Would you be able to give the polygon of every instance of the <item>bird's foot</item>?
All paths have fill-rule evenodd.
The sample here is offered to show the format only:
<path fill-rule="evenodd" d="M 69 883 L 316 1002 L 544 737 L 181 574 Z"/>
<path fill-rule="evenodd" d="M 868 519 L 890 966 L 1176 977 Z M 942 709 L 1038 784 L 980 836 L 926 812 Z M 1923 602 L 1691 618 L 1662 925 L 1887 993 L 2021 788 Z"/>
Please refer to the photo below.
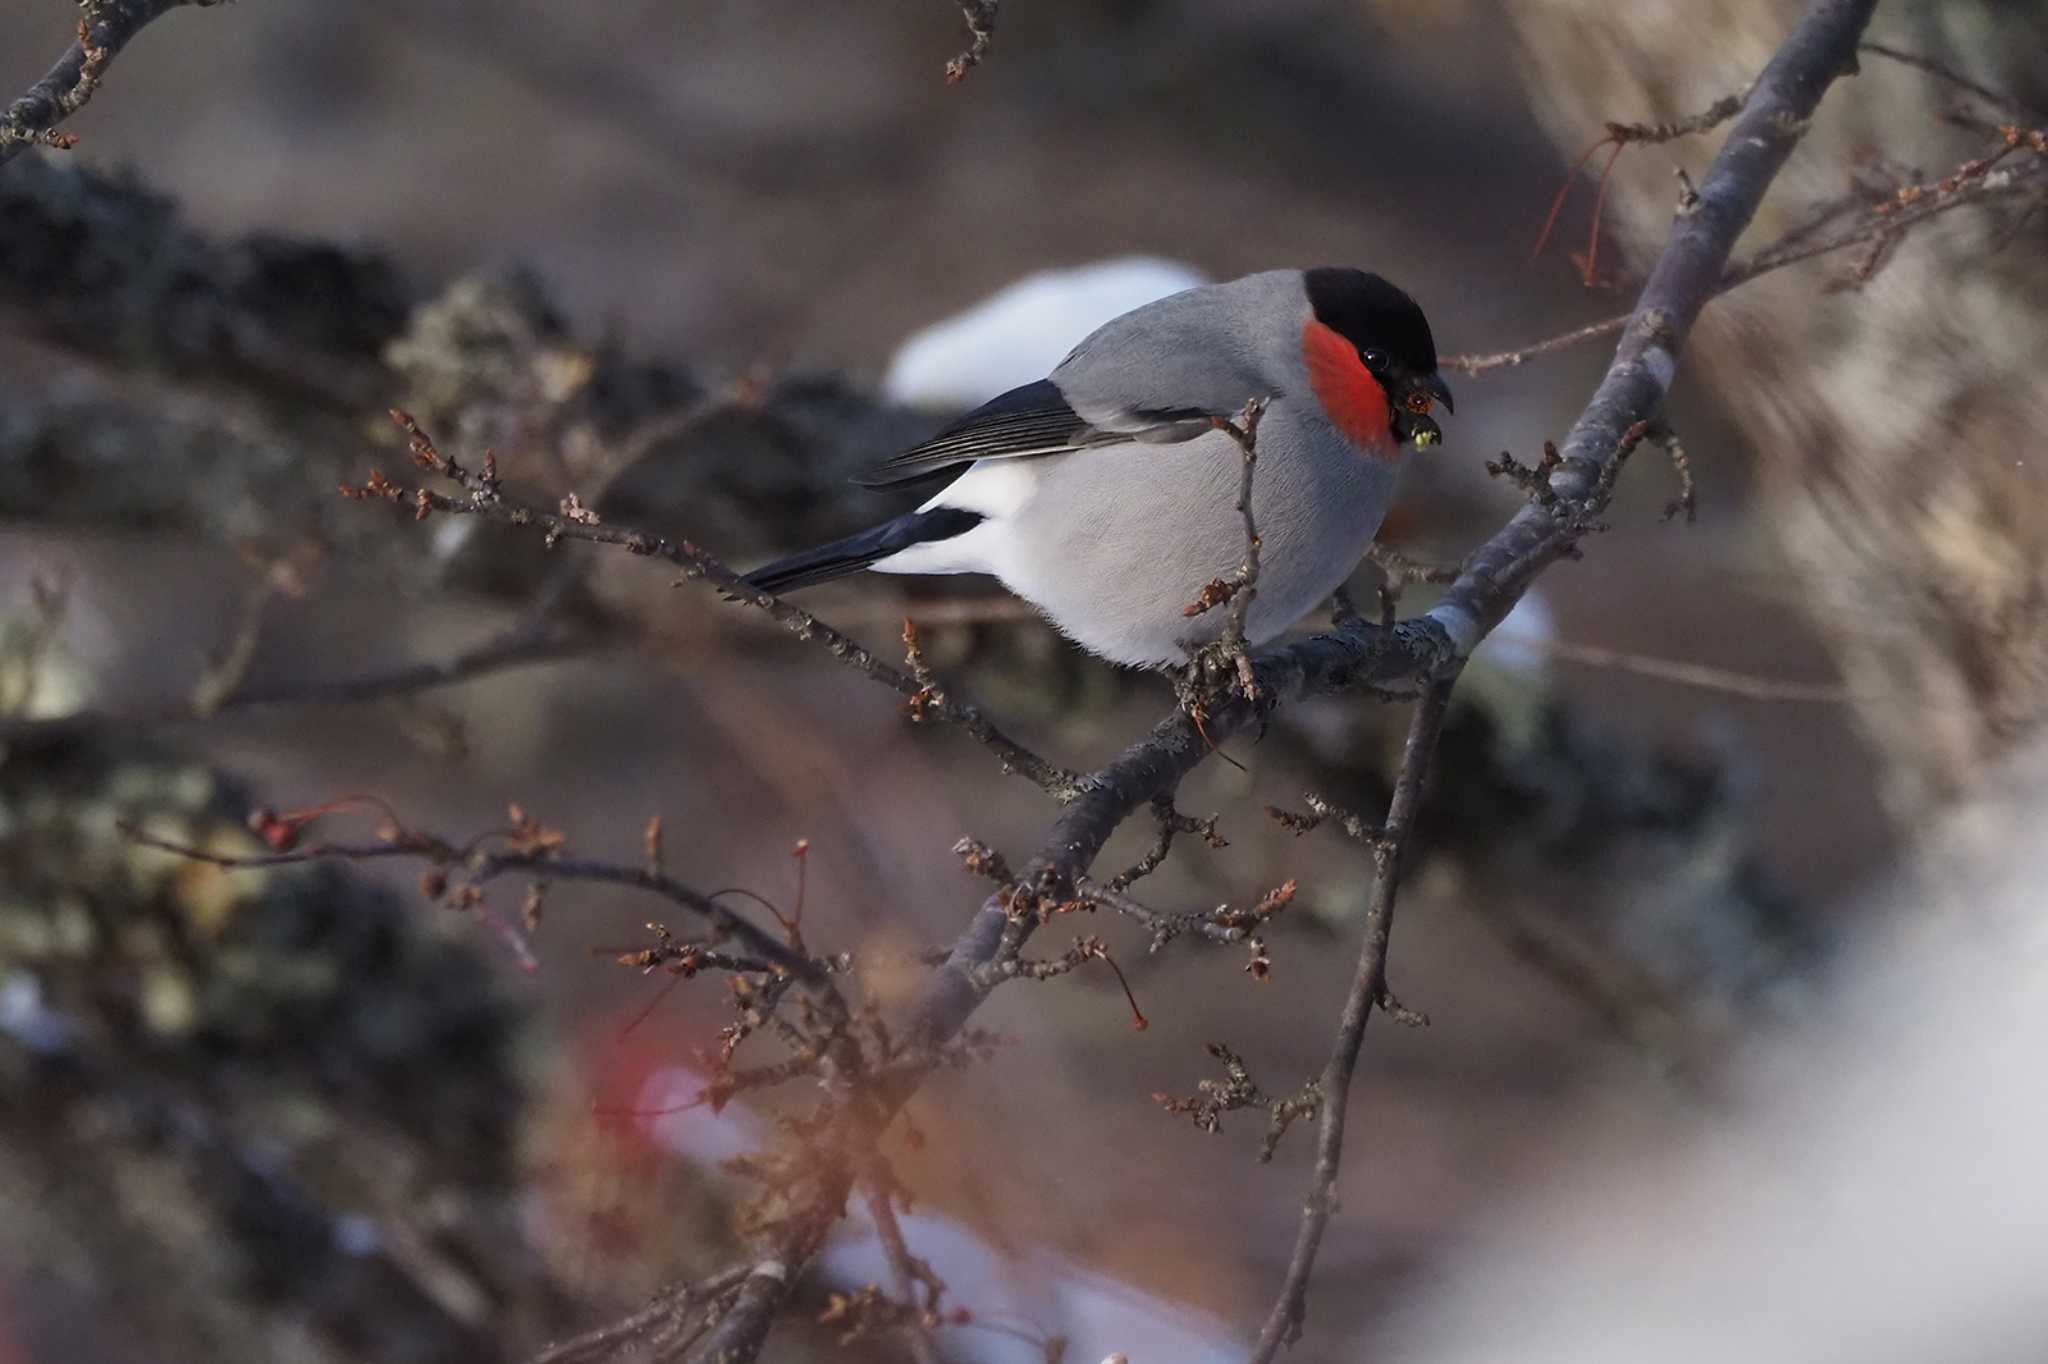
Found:
<path fill-rule="evenodd" d="M 1227 634 L 1223 637 L 1190 651 L 1188 664 L 1177 687 L 1181 706 L 1200 726 L 1219 704 L 1237 694 L 1257 708 L 1263 711 L 1271 700 L 1258 682 L 1248 647 L 1243 639 Z"/>

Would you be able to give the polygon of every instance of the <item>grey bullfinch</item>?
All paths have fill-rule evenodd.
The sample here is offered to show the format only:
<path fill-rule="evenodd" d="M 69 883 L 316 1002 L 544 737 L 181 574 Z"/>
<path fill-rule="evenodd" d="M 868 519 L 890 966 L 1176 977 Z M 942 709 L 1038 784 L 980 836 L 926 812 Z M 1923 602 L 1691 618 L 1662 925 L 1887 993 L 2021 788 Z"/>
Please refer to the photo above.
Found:
<path fill-rule="evenodd" d="M 1231 574 L 1243 558 L 1246 532 L 1236 506 L 1242 474 L 1240 446 L 1214 420 L 1235 417 L 1251 399 L 1268 399 L 1257 433 L 1252 505 L 1262 544 L 1257 592 L 1245 621 L 1250 644 L 1276 637 L 1327 598 L 1354 570 L 1380 527 L 1407 452 L 1441 441 L 1431 405 L 1452 406 L 1427 319 L 1409 295 L 1377 275 L 1350 268 L 1269 271 L 1173 294 L 1119 316 L 1086 337 L 1048 377 L 996 397 L 926 442 L 897 455 L 858 480 L 873 487 L 944 478 L 945 486 L 917 509 L 865 532 L 774 562 L 747 575 L 751 584 L 776 594 L 865 570 L 899 574 L 989 573 L 1036 607 L 1078 645 L 1119 664 L 1158 668 L 1182 663 L 1222 631 L 1225 612 L 1186 613 L 1208 583 Z"/>

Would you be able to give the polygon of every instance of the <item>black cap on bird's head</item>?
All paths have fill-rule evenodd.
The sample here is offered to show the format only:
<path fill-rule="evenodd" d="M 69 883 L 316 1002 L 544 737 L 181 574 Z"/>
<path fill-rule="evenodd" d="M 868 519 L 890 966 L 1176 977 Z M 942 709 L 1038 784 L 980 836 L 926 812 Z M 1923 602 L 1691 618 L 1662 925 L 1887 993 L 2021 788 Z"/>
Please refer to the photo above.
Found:
<path fill-rule="evenodd" d="M 1448 411 L 1455 411 L 1451 392 L 1437 372 L 1438 360 L 1433 336 L 1424 312 L 1407 293 L 1376 274 L 1352 268 L 1321 266 L 1303 272 L 1306 290 L 1315 319 L 1355 346 L 1360 361 L 1385 390 L 1394 439 L 1423 446 L 1440 442 L 1441 430 L 1429 415 L 1433 401 L 1441 401 Z"/>

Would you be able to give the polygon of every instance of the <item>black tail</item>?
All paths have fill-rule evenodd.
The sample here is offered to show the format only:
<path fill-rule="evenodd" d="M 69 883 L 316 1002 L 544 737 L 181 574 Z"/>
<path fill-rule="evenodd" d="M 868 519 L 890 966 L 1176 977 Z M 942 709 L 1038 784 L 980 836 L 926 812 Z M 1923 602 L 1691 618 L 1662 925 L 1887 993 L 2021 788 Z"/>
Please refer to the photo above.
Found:
<path fill-rule="evenodd" d="M 864 569 L 878 561 L 917 544 L 953 538 L 972 528 L 984 519 L 979 513 L 943 507 L 909 513 L 869 530 L 776 561 L 747 574 L 744 581 L 755 587 L 778 594 L 846 576 Z"/>

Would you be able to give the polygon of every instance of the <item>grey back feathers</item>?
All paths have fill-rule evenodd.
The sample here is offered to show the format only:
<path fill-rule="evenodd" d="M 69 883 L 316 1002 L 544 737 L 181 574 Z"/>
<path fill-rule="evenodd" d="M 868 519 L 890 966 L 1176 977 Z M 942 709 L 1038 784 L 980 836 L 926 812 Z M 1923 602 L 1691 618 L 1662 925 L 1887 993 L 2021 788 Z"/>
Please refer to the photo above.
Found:
<path fill-rule="evenodd" d="M 934 437 L 855 479 L 866 487 L 908 483 L 977 460 L 1049 455 L 1136 439 L 1152 444 L 1190 439 L 1211 429 L 1208 418 L 1233 415 L 1254 397 L 1278 397 L 1277 378 L 1298 348 L 1309 305 L 1299 271 L 1276 271 L 1187 290 L 1123 314 L 1085 338 L 1047 379 L 1013 389 L 969 413 Z"/>
<path fill-rule="evenodd" d="M 1300 271 L 1286 270 L 1255 274 L 1233 281 L 1184 291 L 1120 316 L 1085 338 L 1051 375 L 1077 413 L 1099 428 L 1130 432 L 1152 424 L 1153 414 L 1194 409 L 1211 416 L 1232 416 L 1252 397 L 1284 397 L 1277 389 L 1300 370 L 1301 329 L 1311 314 Z"/>

